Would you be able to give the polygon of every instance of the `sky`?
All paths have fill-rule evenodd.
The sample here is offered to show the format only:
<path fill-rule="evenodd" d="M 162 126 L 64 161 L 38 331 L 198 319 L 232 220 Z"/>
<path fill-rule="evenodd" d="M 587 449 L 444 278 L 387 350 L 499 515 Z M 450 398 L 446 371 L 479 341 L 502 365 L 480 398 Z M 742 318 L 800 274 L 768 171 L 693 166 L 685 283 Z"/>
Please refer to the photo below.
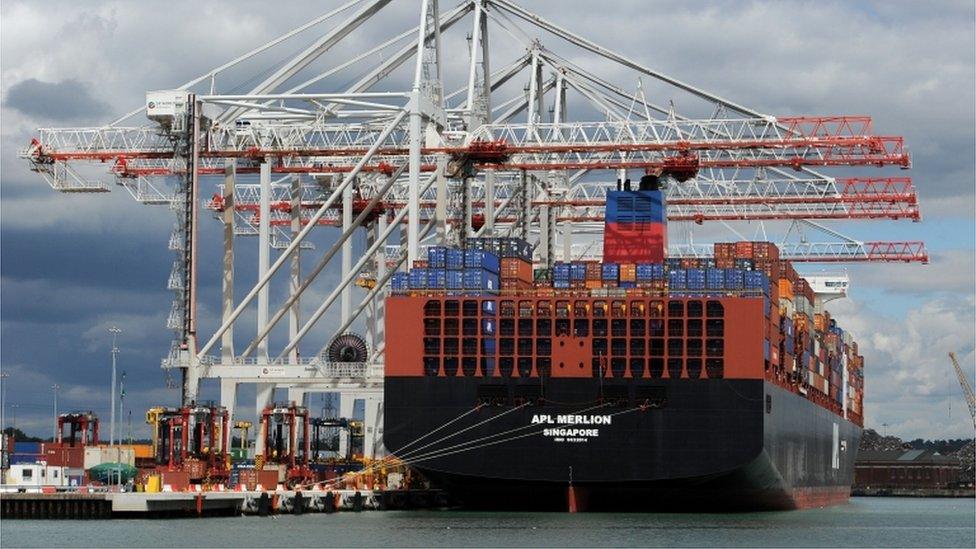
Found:
<path fill-rule="evenodd" d="M 921 201 L 922 222 L 835 222 L 829 226 L 863 240 L 925 240 L 931 264 L 859 264 L 846 267 L 853 281 L 849 297 L 829 305 L 836 319 L 856 334 L 866 357 L 866 425 L 907 438 L 972 437 L 972 424 L 946 353 L 954 349 L 971 380 L 976 376 L 976 114 L 976 17 L 972 1 L 691 2 L 625 0 L 604 11 L 583 0 L 521 2 L 545 17 L 652 68 L 762 112 L 777 115 L 816 114 L 869 114 L 880 135 L 904 135 L 913 157 L 912 175 Z M 121 327 L 119 369 L 126 371 L 126 410 L 119 432 L 145 437 L 144 409 L 178 403 L 178 392 L 167 388 L 158 361 L 168 352 L 171 333 L 164 328 L 172 294 L 165 287 L 174 255 L 166 249 L 174 218 L 165 207 L 140 205 L 114 184 L 111 194 L 66 195 L 53 191 L 16 156 L 40 127 L 99 126 L 143 104 L 146 90 L 173 88 L 339 5 L 338 1 L 294 1 L 283 10 L 280 4 L 254 1 L 142 1 L 37 2 L 8 0 L 0 5 L 0 367 L 4 374 L 6 422 L 40 436 L 51 436 L 54 384 L 58 384 L 60 409 L 91 409 L 108 419 L 112 324 Z M 413 26 L 418 17 L 415 2 L 395 1 L 322 60 L 326 67 Z M 201 325 L 216 328 L 219 285 L 219 225 L 204 215 L 201 226 Z M 239 92 L 314 38 L 308 34 L 219 77 L 219 91 Z M 463 22 L 445 38 L 445 89 L 461 87 L 469 23 Z M 637 80 L 626 72 L 541 32 L 543 45 L 610 78 Z M 239 289 L 255 277 L 256 240 L 239 240 Z M 495 61 L 515 60 L 522 47 L 493 28 Z M 687 98 L 646 81 L 656 102 L 694 108 Z M 329 271 L 305 301 L 306 309 L 326 296 L 337 275 Z M 325 341 L 336 320 L 327 317 L 304 350 L 313 354 Z M 324 83 L 322 90 L 342 89 L 365 69 L 352 69 Z M 335 233 L 324 229 L 315 238 L 320 250 Z M 404 90 L 408 75 L 395 73 L 390 80 Z M 202 395 L 215 399 L 216 388 L 208 382 Z M 245 410 L 254 393 L 240 395 Z M 282 344 L 283 335 L 275 332 L 271 344 Z M 313 409 L 327 402 L 315 396 Z M 884 175 L 905 175 L 891 168 Z"/>

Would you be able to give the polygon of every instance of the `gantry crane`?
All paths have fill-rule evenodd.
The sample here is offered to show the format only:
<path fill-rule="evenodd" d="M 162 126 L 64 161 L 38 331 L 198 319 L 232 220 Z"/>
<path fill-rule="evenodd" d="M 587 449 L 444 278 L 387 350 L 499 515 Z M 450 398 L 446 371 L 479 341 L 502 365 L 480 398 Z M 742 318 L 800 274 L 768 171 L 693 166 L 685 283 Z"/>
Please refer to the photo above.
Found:
<path fill-rule="evenodd" d="M 952 363 L 961 388 L 963 392 L 975 427 L 976 427 L 976 397 L 974 394 L 972 387 L 959 364 L 954 352 L 948 352 L 949 356 Z"/>
<path fill-rule="evenodd" d="M 308 390 L 338 391 L 368 399 L 366 429 L 374 428 L 382 411 L 383 299 L 391 273 L 420 259 L 424 243 L 463 242 L 467 236 L 517 236 L 530 240 L 539 264 L 576 258 L 577 243 L 592 251 L 601 229 L 606 190 L 616 182 L 661 169 L 695 174 L 668 187 L 668 217 L 688 238 L 671 244 L 672 255 L 704 255 L 709 248 L 693 241 L 695 225 L 752 222 L 790 224 L 781 242 L 784 258 L 800 261 L 928 261 L 923 243 L 853 240 L 823 224 L 832 220 L 920 220 L 914 184 L 904 176 L 837 177 L 826 172 L 844 167 L 910 168 L 910 157 L 901 137 L 875 133 L 870 116 L 773 116 L 722 97 L 602 46 L 508 0 L 465 0 L 443 12 L 436 0 L 422 0 L 416 25 L 341 62 L 332 48 L 373 19 L 391 0 L 354 0 L 171 90 L 147 92 L 145 106 L 110 124 L 91 128 L 42 129 L 21 155 L 53 188 L 65 192 L 105 192 L 109 188 L 91 176 L 92 165 L 111 176 L 140 203 L 169 205 L 178 218 L 169 245 L 177 256 L 167 284 L 176 296 L 166 324 L 178 334 L 163 366 L 181 371 L 184 404 L 195 401 L 200 378 L 220 378 L 222 403 L 233 413 L 238 383 L 259 384 L 256 410 L 270 407 L 275 386 L 288 387 L 290 401 L 299 402 Z M 198 293 L 199 215 L 207 207 L 224 224 L 219 328 L 203 333 L 197 319 Z M 362 364 L 335 363 L 300 346 L 337 303 L 340 310 L 334 334 L 344 334 L 365 315 L 371 353 Z M 244 292 L 235 291 L 235 236 L 258 236 L 258 281 Z M 464 21 L 469 25 L 467 64 L 461 72 L 442 65 L 442 37 Z M 300 262 L 320 225 L 335 226 L 311 268 Z M 272 309 L 270 286 L 282 271 L 289 271 L 287 297 Z M 492 56 L 492 43 L 519 44 L 523 50 L 507 64 Z M 389 77 L 412 60 L 412 80 L 405 90 Z M 286 323 L 287 343 L 271 351 L 269 333 Z M 301 318 L 302 302 L 319 289 L 323 292 L 309 318 Z M 299 51 L 268 67 L 269 52 L 292 51 L 301 40 Z M 248 330 L 246 347 L 234 348 L 235 330 Z M 234 85 L 231 78 L 248 70 L 259 76 Z M 582 55 L 593 56 L 592 71 L 573 62 Z M 257 327 L 243 325 L 248 309 L 256 309 Z M 365 245 L 354 252 L 353 235 L 365 232 Z M 319 288 L 329 267 L 341 273 Z M 144 112 L 150 123 L 126 124 Z M 551 47 L 532 35 L 544 34 L 556 42 Z M 673 100 L 665 107 L 648 98 Z"/>

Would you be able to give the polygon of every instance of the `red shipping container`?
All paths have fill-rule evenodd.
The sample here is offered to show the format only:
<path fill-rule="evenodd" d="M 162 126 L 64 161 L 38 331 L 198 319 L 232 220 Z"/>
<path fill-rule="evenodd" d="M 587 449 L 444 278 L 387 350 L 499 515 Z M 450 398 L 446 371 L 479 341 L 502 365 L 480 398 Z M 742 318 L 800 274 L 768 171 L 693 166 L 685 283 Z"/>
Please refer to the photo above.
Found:
<path fill-rule="evenodd" d="M 500 264 L 500 277 L 503 281 L 507 279 L 512 280 L 517 280 L 531 283 L 533 279 L 532 264 L 519 258 L 502 258 Z"/>
<path fill-rule="evenodd" d="M 735 257 L 741 259 L 752 259 L 753 255 L 753 242 L 742 241 L 734 243 Z"/>
<path fill-rule="evenodd" d="M 586 262 L 586 274 L 585 276 L 586 280 L 602 280 L 602 267 L 600 262 L 594 261 Z"/>

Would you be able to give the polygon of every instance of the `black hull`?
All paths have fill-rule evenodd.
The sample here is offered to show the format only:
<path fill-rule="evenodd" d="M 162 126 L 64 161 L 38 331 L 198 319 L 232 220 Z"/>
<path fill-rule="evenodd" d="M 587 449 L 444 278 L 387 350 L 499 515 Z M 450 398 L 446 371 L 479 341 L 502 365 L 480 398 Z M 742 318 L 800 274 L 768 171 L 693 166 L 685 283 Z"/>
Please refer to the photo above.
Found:
<path fill-rule="evenodd" d="M 469 508 L 567 510 L 572 482 L 575 503 L 587 510 L 742 510 L 807 508 L 848 500 L 861 428 L 801 397 L 761 380 L 660 380 L 631 383 L 585 379 L 547 379 L 542 402 L 513 410 L 523 397 L 537 397 L 538 379 L 523 384 L 517 379 L 486 389 L 484 379 L 459 378 L 387 377 L 384 442 L 391 451 L 413 461 L 414 467 Z M 417 438 L 470 411 L 489 391 L 502 404 L 483 407 L 412 445 Z M 560 414 L 577 415 L 596 423 L 569 425 L 558 423 Z M 582 429 L 563 437 L 543 429 Z M 615 401 L 601 407 L 600 394 Z M 485 423 L 448 438 L 443 438 L 480 423 Z M 661 406 L 640 408 L 641 403 Z M 465 444 L 486 437 L 481 443 Z"/>

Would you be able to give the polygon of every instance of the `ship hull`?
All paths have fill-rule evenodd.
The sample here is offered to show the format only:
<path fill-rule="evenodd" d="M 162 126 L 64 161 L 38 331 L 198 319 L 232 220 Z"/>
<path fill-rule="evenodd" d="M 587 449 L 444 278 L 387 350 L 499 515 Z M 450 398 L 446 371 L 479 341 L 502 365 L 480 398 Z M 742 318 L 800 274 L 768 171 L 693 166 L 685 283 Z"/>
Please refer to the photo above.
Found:
<path fill-rule="evenodd" d="M 464 377 L 386 377 L 385 444 L 467 508 L 557 510 L 657 510 L 690 511 L 796 509 L 841 503 L 849 497 L 861 428 L 799 395 L 766 381 L 751 379 L 544 379 L 495 381 Z"/>

